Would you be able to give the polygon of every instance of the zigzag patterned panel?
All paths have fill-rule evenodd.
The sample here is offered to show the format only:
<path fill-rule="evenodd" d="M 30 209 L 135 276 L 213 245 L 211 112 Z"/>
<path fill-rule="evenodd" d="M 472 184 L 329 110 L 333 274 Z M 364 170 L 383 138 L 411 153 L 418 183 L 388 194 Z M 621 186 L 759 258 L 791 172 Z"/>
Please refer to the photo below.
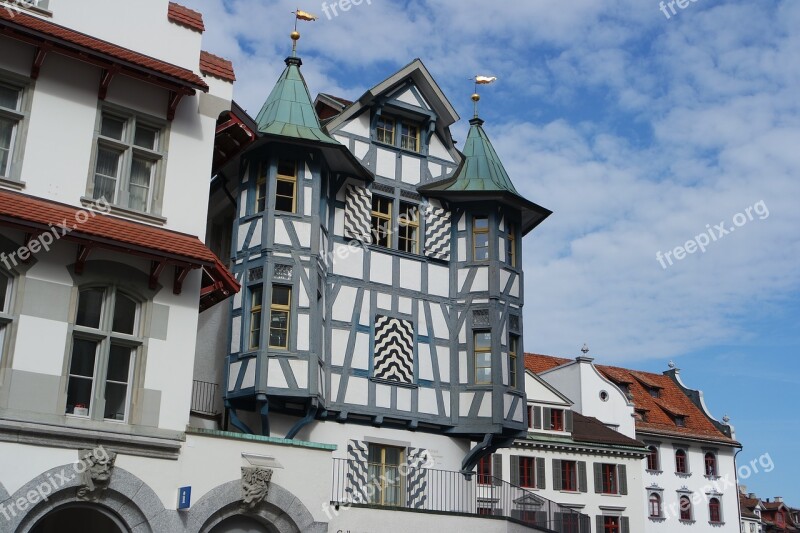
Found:
<path fill-rule="evenodd" d="M 348 185 L 346 191 L 346 203 L 344 225 L 344 235 L 349 238 L 358 240 L 365 243 L 371 243 L 371 220 L 372 198 L 371 192 L 367 188 L 352 185 Z"/>
<path fill-rule="evenodd" d="M 347 451 L 348 464 L 346 477 L 347 485 L 344 492 L 348 495 L 348 503 L 367 503 L 370 501 L 367 494 L 366 489 L 368 485 L 368 451 L 367 444 L 353 440 L 348 440 Z"/>
<path fill-rule="evenodd" d="M 408 448 L 408 466 L 407 485 L 408 507 L 414 509 L 424 509 L 427 502 L 427 470 L 425 467 L 428 461 L 429 457 L 428 451 L 424 449 L 412 448 Z"/>
<path fill-rule="evenodd" d="M 377 315 L 375 325 L 374 374 L 375 378 L 407 384 L 413 384 L 413 322 L 404 320 Z"/>
<path fill-rule="evenodd" d="M 451 238 L 451 215 L 450 211 L 444 209 L 433 205 L 428 205 L 425 209 L 426 224 L 425 233 L 425 254 L 429 257 L 448 261 L 450 260 Z"/>

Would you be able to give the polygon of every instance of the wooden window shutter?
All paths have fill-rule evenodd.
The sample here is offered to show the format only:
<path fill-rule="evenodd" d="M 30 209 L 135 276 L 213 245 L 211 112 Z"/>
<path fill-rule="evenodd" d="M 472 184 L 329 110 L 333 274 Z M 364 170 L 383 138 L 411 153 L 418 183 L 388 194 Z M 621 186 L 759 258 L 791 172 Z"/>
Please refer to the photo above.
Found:
<path fill-rule="evenodd" d="M 630 530 L 629 517 L 621 517 L 621 533 L 630 533 Z"/>
<path fill-rule="evenodd" d="M 603 533 L 604 531 L 604 517 L 600 515 L 596 515 L 596 520 L 597 532 L 599 533 Z"/>
<path fill-rule="evenodd" d="M 549 430 L 553 429 L 552 427 L 552 423 L 551 408 L 543 408 L 543 429 Z"/>
<path fill-rule="evenodd" d="M 535 483 L 537 488 L 542 489 L 546 489 L 545 459 L 540 457 L 541 458 L 536 458 L 536 472 Z"/>
<path fill-rule="evenodd" d="M 533 407 L 534 416 L 533 429 L 542 429 L 542 408 L 538 406 Z"/>
<path fill-rule="evenodd" d="M 580 492 L 588 492 L 587 485 L 587 470 L 585 461 L 577 461 L 578 484 L 578 488 Z"/>
<path fill-rule="evenodd" d="M 627 478 L 627 470 L 626 465 L 618 465 L 617 469 L 618 471 L 618 482 L 619 494 L 624 495 L 628 495 Z"/>
<path fill-rule="evenodd" d="M 344 227 L 344 237 L 357 240 L 366 243 L 372 243 L 371 223 L 372 201 L 372 194 L 370 190 L 364 187 L 353 185 L 348 185 L 346 189 L 346 197 Z"/>
<path fill-rule="evenodd" d="M 502 455 L 498 454 L 493 454 L 492 459 L 493 462 L 492 473 L 494 480 L 493 484 L 497 486 L 501 485 L 502 475 L 503 475 L 502 468 Z"/>
<path fill-rule="evenodd" d="M 520 461 L 520 457 L 515 455 L 510 455 L 510 463 L 511 473 L 510 477 L 512 485 L 516 486 L 520 486 L 519 465 Z"/>
<path fill-rule="evenodd" d="M 594 493 L 602 493 L 602 481 L 603 483 L 602 474 L 602 464 L 598 463 L 593 463 L 594 473 Z"/>
<path fill-rule="evenodd" d="M 564 410 L 564 421 L 565 419 L 564 425 L 565 431 L 571 433 L 573 430 L 573 412 L 570 410 Z"/>
<path fill-rule="evenodd" d="M 561 469 L 562 471 L 561 461 L 557 459 L 553 459 L 553 490 L 562 490 L 562 474 Z"/>

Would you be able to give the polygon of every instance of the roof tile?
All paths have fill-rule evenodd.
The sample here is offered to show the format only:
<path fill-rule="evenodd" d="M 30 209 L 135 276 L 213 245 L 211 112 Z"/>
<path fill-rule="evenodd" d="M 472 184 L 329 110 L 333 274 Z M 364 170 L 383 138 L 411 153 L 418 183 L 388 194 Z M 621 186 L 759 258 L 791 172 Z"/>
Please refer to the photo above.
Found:
<path fill-rule="evenodd" d="M 170 1 L 168 12 L 168 19 L 172 22 L 202 33 L 205 29 L 202 13 L 198 12 L 176 3 Z"/>
<path fill-rule="evenodd" d="M 228 60 L 205 51 L 201 51 L 200 60 L 200 69 L 201 73 L 219 78 L 226 81 L 232 82 L 236 81 L 235 73 L 232 62 Z"/>

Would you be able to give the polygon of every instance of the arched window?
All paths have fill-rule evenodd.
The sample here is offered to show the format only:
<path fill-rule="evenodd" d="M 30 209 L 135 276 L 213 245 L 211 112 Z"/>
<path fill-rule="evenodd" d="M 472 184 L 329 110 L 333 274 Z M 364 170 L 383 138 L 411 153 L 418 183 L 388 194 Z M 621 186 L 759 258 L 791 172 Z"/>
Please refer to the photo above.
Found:
<path fill-rule="evenodd" d="M 721 523 L 721 506 L 720 502 L 718 498 L 712 497 L 709 501 L 709 509 L 710 521 L 714 523 Z"/>
<path fill-rule="evenodd" d="M 717 463 L 716 456 L 713 452 L 709 452 L 705 454 L 705 476 L 717 476 Z"/>
<path fill-rule="evenodd" d="M 687 455 L 685 450 L 680 449 L 675 452 L 676 473 L 687 474 L 688 472 L 688 468 Z"/>
<path fill-rule="evenodd" d="M 661 498 L 657 493 L 652 493 L 649 498 L 649 516 L 653 518 L 657 518 L 662 516 L 661 503 Z"/>
<path fill-rule="evenodd" d="M 67 396 L 65 410 L 66 414 L 102 420 L 128 421 L 131 401 L 136 355 L 143 341 L 139 329 L 140 304 L 134 299 L 113 287 L 93 287 L 84 289 L 79 292 L 77 312 L 74 323 L 68 377 Z"/>
<path fill-rule="evenodd" d="M 692 520 L 692 506 L 691 499 L 687 496 L 680 496 L 680 519 L 689 521 Z"/>
<path fill-rule="evenodd" d="M 660 470 L 659 463 L 659 459 L 658 450 L 656 446 L 650 445 L 652 446 L 648 446 L 647 467 L 648 470 L 656 471 Z"/>

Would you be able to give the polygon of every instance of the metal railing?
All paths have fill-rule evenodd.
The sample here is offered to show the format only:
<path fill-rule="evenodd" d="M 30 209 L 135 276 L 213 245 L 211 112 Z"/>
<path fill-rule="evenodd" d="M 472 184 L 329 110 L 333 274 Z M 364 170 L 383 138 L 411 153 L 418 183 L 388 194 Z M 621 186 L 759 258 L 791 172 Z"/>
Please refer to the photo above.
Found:
<path fill-rule="evenodd" d="M 383 506 L 393 508 L 511 518 L 540 531 L 560 533 L 591 533 L 590 517 L 544 498 L 534 492 L 511 484 L 498 478 L 474 474 L 468 478 L 460 472 L 399 466 L 377 468 L 365 462 L 342 459 L 333 459 L 332 503 L 343 505 Z"/>
<path fill-rule="evenodd" d="M 193 382 L 191 409 L 192 412 L 205 415 L 215 416 L 221 412 L 219 407 L 221 400 L 218 394 L 218 384 L 195 380 Z"/>

